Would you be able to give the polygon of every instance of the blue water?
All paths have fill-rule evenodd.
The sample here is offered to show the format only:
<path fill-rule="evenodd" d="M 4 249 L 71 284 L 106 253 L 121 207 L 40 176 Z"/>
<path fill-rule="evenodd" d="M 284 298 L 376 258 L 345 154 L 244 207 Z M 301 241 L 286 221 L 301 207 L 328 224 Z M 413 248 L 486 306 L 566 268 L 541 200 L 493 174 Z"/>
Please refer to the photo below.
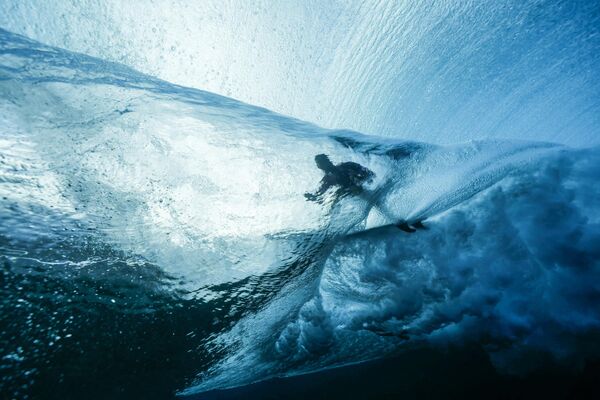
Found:
<path fill-rule="evenodd" d="M 288 377 L 429 349 L 477 345 L 496 371 L 508 374 L 532 373 L 552 362 L 569 372 L 598 357 L 600 277 L 600 177 L 598 60 L 600 56 L 599 9 L 597 3 L 517 3 L 509 5 L 460 5 L 330 4 L 306 15 L 303 4 L 288 8 L 176 4 L 165 14 L 164 4 L 150 6 L 137 21 L 135 7 L 113 3 L 84 5 L 4 2 L 0 6 L 0 68 L 0 259 L 2 266 L 0 313 L 0 385 L 9 398 L 122 398 L 183 396 L 242 386 L 274 377 Z M 328 190 L 319 202 L 306 200 L 319 186 L 323 173 L 313 161 L 316 154 L 327 154 L 334 163 L 354 162 L 373 173 L 357 193 Z M 411 234 L 393 226 L 402 220 L 426 226 Z M 252 21 L 239 28 L 249 35 L 236 42 L 227 35 L 241 21 Z"/>

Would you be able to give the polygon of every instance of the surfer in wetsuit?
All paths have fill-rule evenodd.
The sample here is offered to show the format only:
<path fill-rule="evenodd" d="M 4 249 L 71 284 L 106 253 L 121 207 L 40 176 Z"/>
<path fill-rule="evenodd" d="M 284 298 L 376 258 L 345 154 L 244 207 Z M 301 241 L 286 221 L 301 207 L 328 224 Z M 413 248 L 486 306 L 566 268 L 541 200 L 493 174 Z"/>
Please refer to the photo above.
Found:
<path fill-rule="evenodd" d="M 349 194 L 354 195 L 359 195 L 364 191 L 363 184 L 368 181 L 374 176 L 373 172 L 357 163 L 353 162 L 345 162 L 335 165 L 330 161 L 327 155 L 320 154 L 315 157 L 315 162 L 318 168 L 322 170 L 325 174 L 321 180 L 319 189 L 314 193 L 305 193 L 305 198 L 310 201 L 321 203 L 323 202 L 323 195 L 332 187 L 337 187 L 336 194 L 338 198 Z"/>
<path fill-rule="evenodd" d="M 321 180 L 319 189 L 314 193 L 305 193 L 305 197 L 308 201 L 312 201 L 323 204 L 323 195 L 332 187 L 337 187 L 336 195 L 338 199 L 348 194 L 356 196 L 360 195 L 364 191 L 363 184 L 371 180 L 375 174 L 370 170 L 354 162 L 345 162 L 335 165 L 330 160 L 328 156 L 324 154 L 318 154 L 315 158 L 315 162 L 318 168 L 326 174 Z M 420 220 L 410 225 L 405 221 L 400 221 L 395 224 L 400 230 L 411 233 L 415 232 L 418 229 L 426 229 Z"/>

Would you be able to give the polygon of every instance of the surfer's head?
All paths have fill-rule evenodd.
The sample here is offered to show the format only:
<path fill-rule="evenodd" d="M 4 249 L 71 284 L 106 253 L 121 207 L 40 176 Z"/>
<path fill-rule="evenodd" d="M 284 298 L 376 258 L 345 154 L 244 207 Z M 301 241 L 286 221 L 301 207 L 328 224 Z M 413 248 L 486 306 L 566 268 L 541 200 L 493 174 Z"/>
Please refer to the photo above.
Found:
<path fill-rule="evenodd" d="M 331 161 L 329 159 L 327 155 L 323 154 L 319 154 L 315 156 L 315 162 L 318 168 L 326 172 L 334 171 L 335 167 Z"/>

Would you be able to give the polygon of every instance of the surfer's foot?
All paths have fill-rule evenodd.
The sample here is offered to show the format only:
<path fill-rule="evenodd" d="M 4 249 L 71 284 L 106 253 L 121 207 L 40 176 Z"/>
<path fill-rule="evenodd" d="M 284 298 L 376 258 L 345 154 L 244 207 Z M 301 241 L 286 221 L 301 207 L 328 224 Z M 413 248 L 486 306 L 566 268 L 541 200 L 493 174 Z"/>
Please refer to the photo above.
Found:
<path fill-rule="evenodd" d="M 415 228 L 418 229 L 426 230 L 427 228 L 427 227 L 423 225 L 422 221 L 418 221 L 411 225 Z"/>
<path fill-rule="evenodd" d="M 416 229 L 410 227 L 407 223 L 403 221 L 396 224 L 396 227 L 405 232 L 412 233 L 416 232 Z"/>

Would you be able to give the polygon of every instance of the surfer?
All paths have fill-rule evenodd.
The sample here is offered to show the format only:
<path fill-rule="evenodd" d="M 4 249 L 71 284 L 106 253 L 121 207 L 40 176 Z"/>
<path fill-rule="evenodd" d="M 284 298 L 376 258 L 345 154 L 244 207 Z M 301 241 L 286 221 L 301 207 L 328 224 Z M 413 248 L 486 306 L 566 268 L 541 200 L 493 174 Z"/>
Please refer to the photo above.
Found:
<path fill-rule="evenodd" d="M 330 160 L 328 156 L 324 154 L 319 154 L 315 156 L 315 162 L 318 168 L 324 172 L 325 174 L 321 180 L 319 189 L 314 193 L 305 193 L 305 198 L 309 201 L 313 201 L 322 204 L 324 195 L 331 187 L 337 187 L 336 198 L 340 198 L 348 194 L 358 196 L 362 194 L 364 190 L 363 184 L 370 181 L 375 175 L 372 171 L 355 162 L 345 162 L 335 165 Z M 420 220 L 410 224 L 406 221 L 399 221 L 394 225 L 404 232 L 412 233 L 419 229 L 426 229 Z"/>
<path fill-rule="evenodd" d="M 354 162 L 345 162 L 335 165 L 330 160 L 328 156 L 324 154 L 319 154 L 315 156 L 315 162 L 318 168 L 322 170 L 325 174 L 321 180 L 319 189 L 314 193 L 305 193 L 305 199 L 323 204 L 323 196 L 331 187 L 337 187 L 336 195 L 338 199 L 348 194 L 355 195 L 359 195 L 364 191 L 363 184 L 371 180 L 375 174 L 370 170 Z"/>

